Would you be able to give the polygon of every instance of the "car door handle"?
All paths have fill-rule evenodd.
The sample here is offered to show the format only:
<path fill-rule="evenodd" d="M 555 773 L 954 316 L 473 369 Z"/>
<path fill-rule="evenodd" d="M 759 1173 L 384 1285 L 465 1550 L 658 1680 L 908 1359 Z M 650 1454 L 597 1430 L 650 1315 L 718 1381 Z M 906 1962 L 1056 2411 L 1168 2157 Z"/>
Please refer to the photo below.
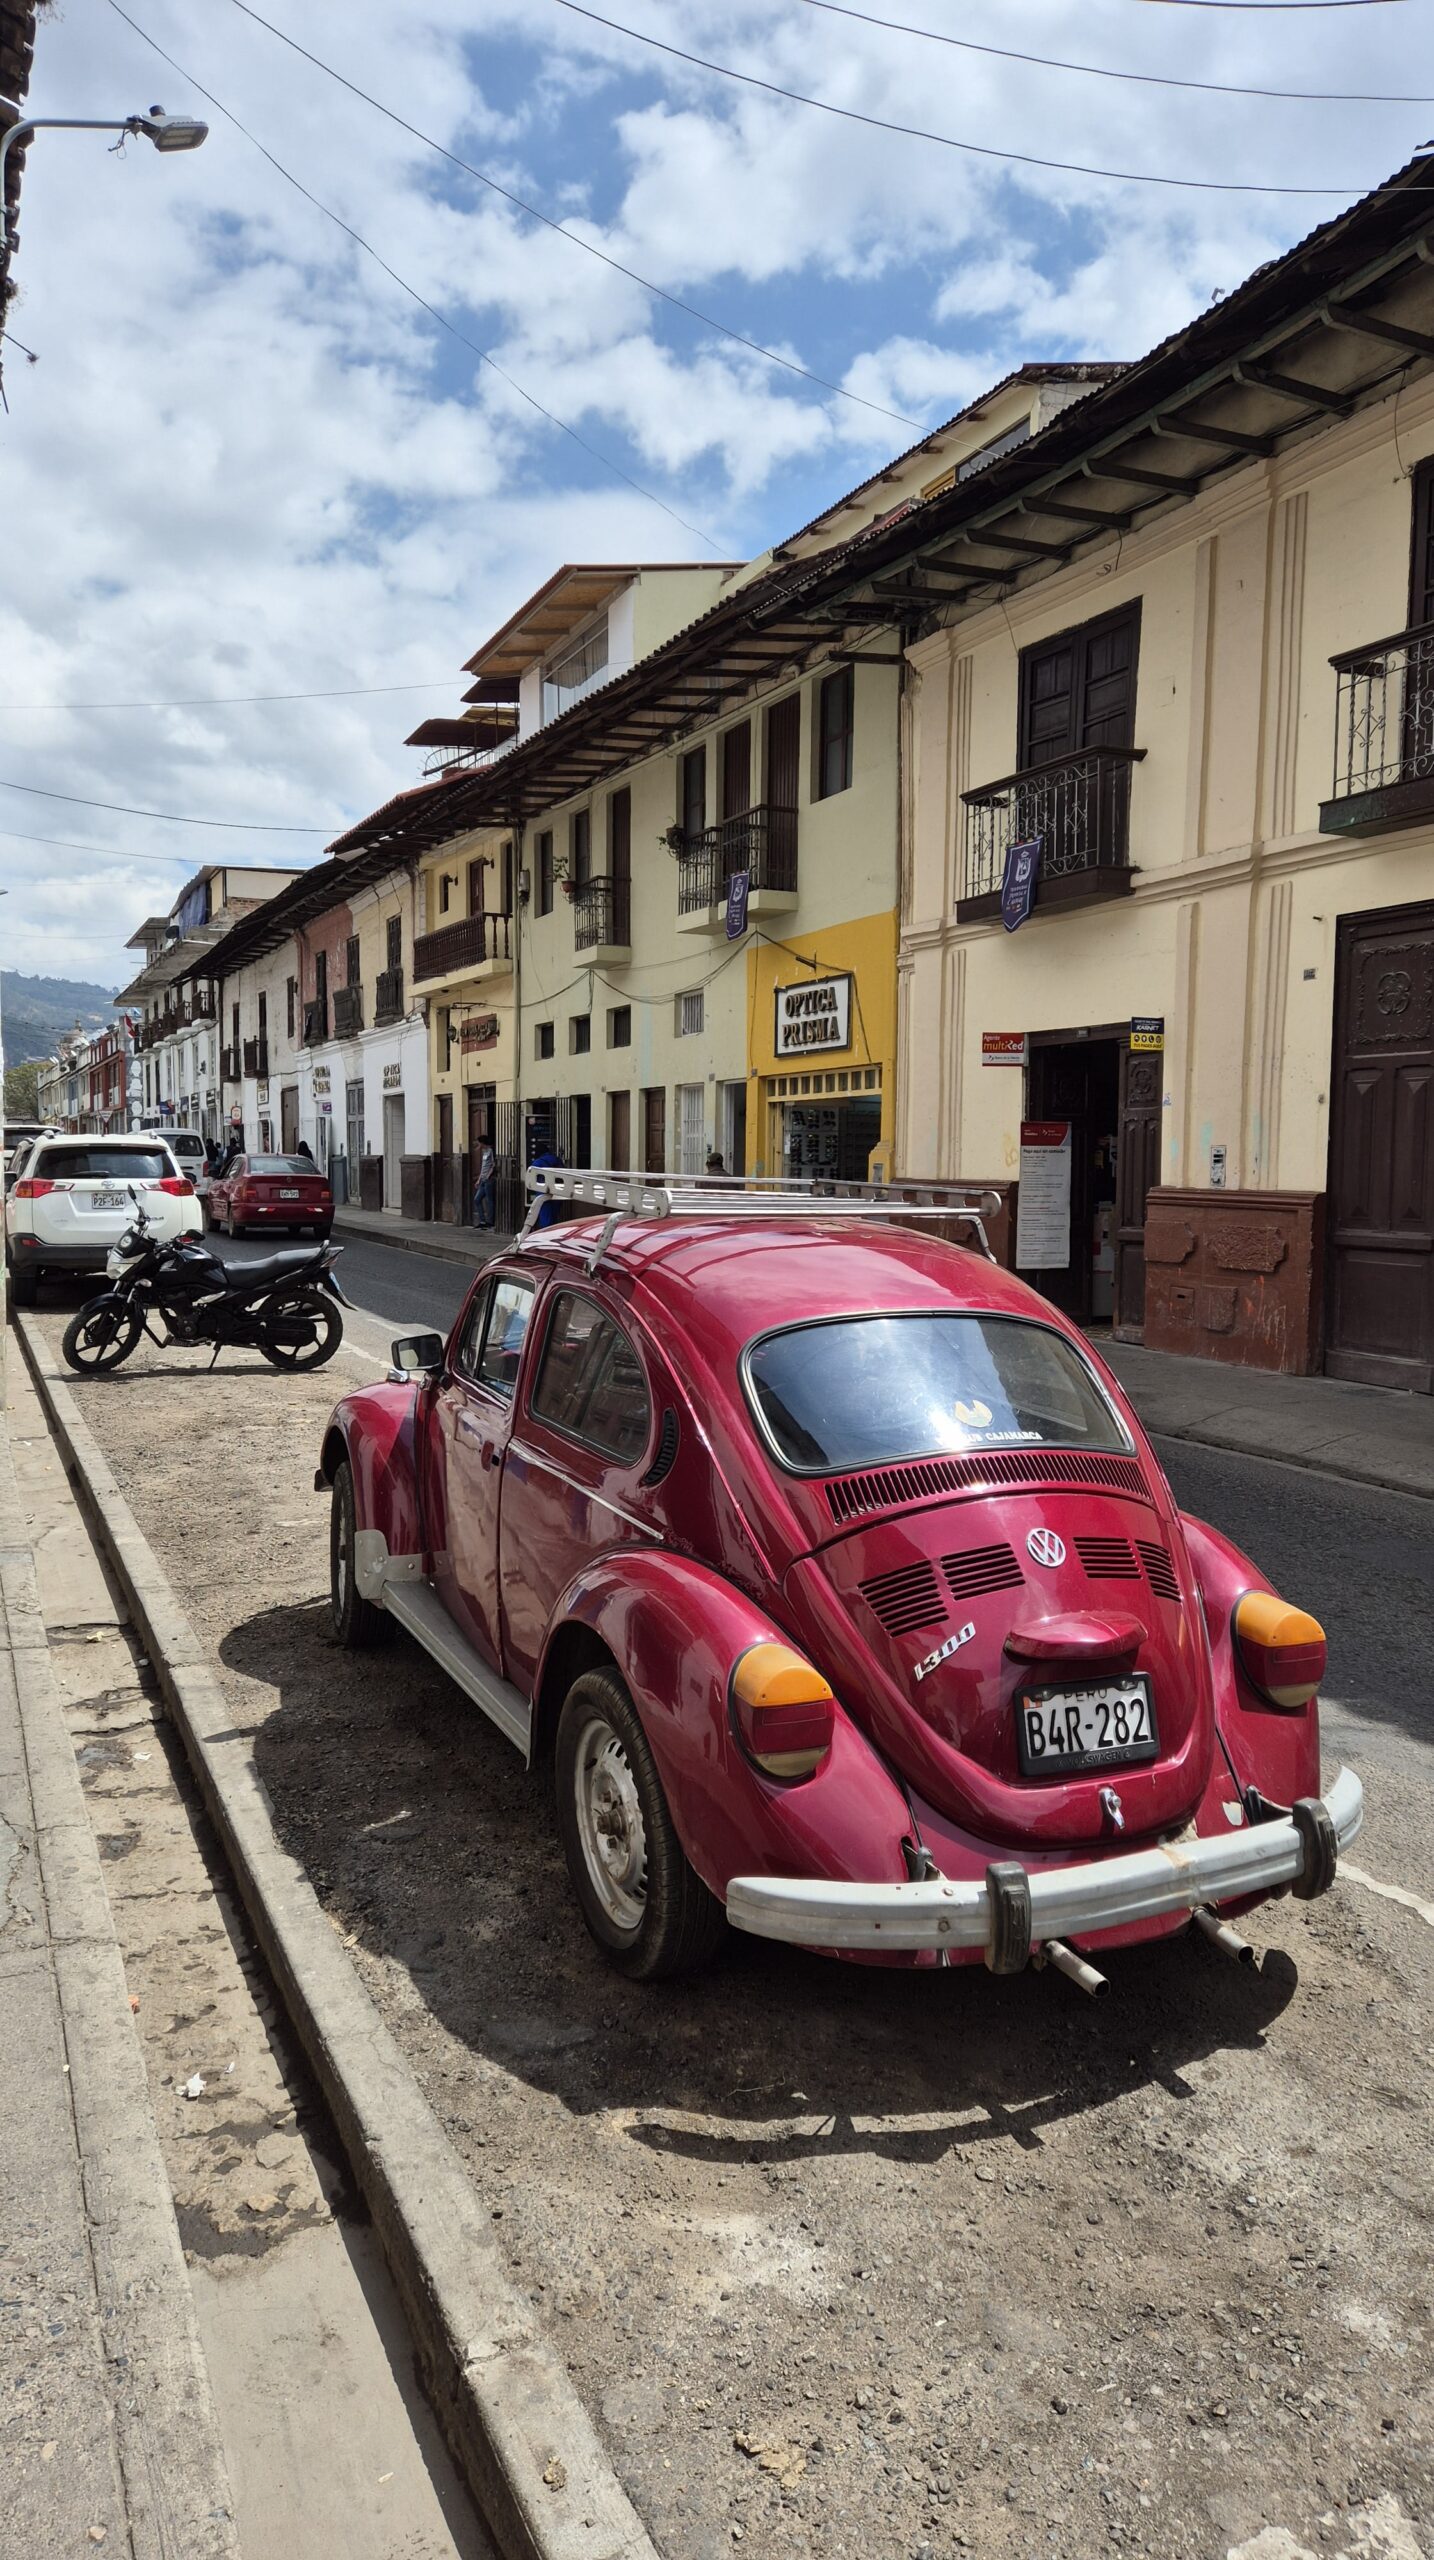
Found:
<path fill-rule="evenodd" d="M 483 1464 L 494 1469 L 500 1465 L 502 1453 L 500 1448 L 491 1441 L 485 1441 L 482 1447 L 481 1456 Z"/>

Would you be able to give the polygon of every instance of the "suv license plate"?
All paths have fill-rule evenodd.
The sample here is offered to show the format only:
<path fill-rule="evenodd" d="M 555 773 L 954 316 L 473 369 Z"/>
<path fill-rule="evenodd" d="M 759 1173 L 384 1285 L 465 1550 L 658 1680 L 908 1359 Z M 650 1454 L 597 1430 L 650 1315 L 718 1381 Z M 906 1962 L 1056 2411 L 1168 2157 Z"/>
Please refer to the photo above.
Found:
<path fill-rule="evenodd" d="M 125 1193 L 119 1190 L 100 1190 L 91 1195 L 91 1206 L 96 1210 L 109 1210 L 122 1209 L 125 1205 Z"/>
<path fill-rule="evenodd" d="M 1135 1675 L 1122 1680 L 1023 1692 L 1018 1700 L 1017 1728 L 1020 1765 L 1024 1775 L 1085 1771 L 1155 1758 L 1159 1748 L 1149 1676 Z"/>

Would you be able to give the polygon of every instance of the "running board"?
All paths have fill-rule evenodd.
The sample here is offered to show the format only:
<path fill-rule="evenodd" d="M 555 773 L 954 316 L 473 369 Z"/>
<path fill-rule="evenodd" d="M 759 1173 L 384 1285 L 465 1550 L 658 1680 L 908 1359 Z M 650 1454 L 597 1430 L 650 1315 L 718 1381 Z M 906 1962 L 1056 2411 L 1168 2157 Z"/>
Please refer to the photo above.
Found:
<path fill-rule="evenodd" d="M 385 1577 L 381 1598 L 384 1609 L 395 1618 L 526 1758 L 531 1754 L 532 1708 L 517 1689 L 501 1679 L 459 1629 L 429 1583 Z"/>

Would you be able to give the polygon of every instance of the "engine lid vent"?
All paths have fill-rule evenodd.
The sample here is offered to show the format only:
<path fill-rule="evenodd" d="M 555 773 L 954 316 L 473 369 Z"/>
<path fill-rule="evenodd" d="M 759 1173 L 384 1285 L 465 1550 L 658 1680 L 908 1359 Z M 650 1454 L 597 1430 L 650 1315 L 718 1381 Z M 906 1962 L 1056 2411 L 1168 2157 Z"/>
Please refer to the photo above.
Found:
<path fill-rule="evenodd" d="M 1102 1453 L 1014 1449 L 920 1459 L 827 1480 L 825 1491 L 832 1519 L 840 1525 L 869 1512 L 906 1506 L 935 1497 L 1031 1484 L 1079 1489 L 1094 1485 L 1149 1502 L 1139 1465 L 1133 1459 Z"/>
<path fill-rule="evenodd" d="M 1079 1536 L 1073 1541 L 1088 1580 L 1133 1580 L 1139 1578 L 1139 1570 L 1129 1540 L 1122 1537 Z"/>
<path fill-rule="evenodd" d="M 1023 1576 L 1013 1550 L 1004 1542 L 945 1556 L 941 1565 L 952 1596 L 957 1601 L 999 1590 L 1022 1587 Z"/>
<path fill-rule="evenodd" d="M 858 1588 L 889 1634 L 896 1636 L 944 1621 L 947 1612 L 941 1596 L 934 1566 L 925 1560 L 866 1579 Z"/>
<path fill-rule="evenodd" d="M 1178 1602 L 1180 1595 L 1179 1584 L 1171 1558 L 1164 1546 L 1158 1543 L 1137 1540 L 1136 1544 L 1151 1588 L 1159 1596 L 1171 1602 Z"/>

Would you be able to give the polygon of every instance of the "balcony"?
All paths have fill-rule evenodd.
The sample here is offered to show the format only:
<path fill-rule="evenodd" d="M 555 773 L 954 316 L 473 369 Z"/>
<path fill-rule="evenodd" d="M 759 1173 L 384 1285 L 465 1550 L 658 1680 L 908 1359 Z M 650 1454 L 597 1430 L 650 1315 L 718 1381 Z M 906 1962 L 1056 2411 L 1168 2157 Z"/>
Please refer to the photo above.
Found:
<path fill-rule="evenodd" d="M 1434 812 L 1434 624 L 1425 624 L 1330 660 L 1338 681 L 1333 792 L 1319 809 L 1320 832 L 1342 835 L 1375 835 L 1427 820 Z"/>
<path fill-rule="evenodd" d="M 412 969 L 416 986 L 423 983 L 483 980 L 509 974 L 511 967 L 511 918 L 505 913 L 482 913 L 455 920 L 415 939 Z M 401 990 L 402 973 L 396 972 Z"/>
<path fill-rule="evenodd" d="M 238 1046 L 226 1045 L 221 1049 L 221 1082 L 239 1082 L 241 1073 L 241 1052 Z"/>
<path fill-rule="evenodd" d="M 246 1077 L 261 1080 L 268 1079 L 269 1072 L 267 1040 L 256 1039 L 243 1041 L 243 1072 Z"/>
<path fill-rule="evenodd" d="M 312 1046 L 323 1042 L 328 1036 L 328 998 L 322 997 L 305 1003 L 303 1010 L 303 1026 L 302 1035 L 303 1045 Z"/>
<path fill-rule="evenodd" d="M 630 957 L 630 921 L 631 887 L 630 880 L 600 876 L 569 886 L 574 919 L 574 949 L 596 964 L 626 962 Z"/>
<path fill-rule="evenodd" d="M 334 1032 L 336 1037 L 350 1037 L 363 1029 L 363 1003 L 361 985 L 354 984 L 335 991 L 332 999 Z"/>
<path fill-rule="evenodd" d="M 1058 761 L 1017 773 L 962 795 L 967 814 L 962 890 L 956 904 L 957 920 L 974 921 L 998 917 L 1006 858 L 1011 847 L 1039 839 L 1042 854 L 1033 899 L 1034 909 L 1046 910 L 1129 893 L 1135 881 L 1129 858 L 1129 807 L 1132 768 L 1146 753 L 1140 748 L 1093 747 Z"/>
<path fill-rule="evenodd" d="M 404 1015 L 404 972 L 400 966 L 380 972 L 376 980 L 375 1025 L 380 1027 L 400 1021 Z"/>
<path fill-rule="evenodd" d="M 704 932 L 723 929 L 729 882 L 744 870 L 749 878 L 749 914 L 787 913 L 797 905 L 798 863 L 798 814 L 795 808 L 762 805 L 687 838 L 678 855 L 678 930 Z"/>

